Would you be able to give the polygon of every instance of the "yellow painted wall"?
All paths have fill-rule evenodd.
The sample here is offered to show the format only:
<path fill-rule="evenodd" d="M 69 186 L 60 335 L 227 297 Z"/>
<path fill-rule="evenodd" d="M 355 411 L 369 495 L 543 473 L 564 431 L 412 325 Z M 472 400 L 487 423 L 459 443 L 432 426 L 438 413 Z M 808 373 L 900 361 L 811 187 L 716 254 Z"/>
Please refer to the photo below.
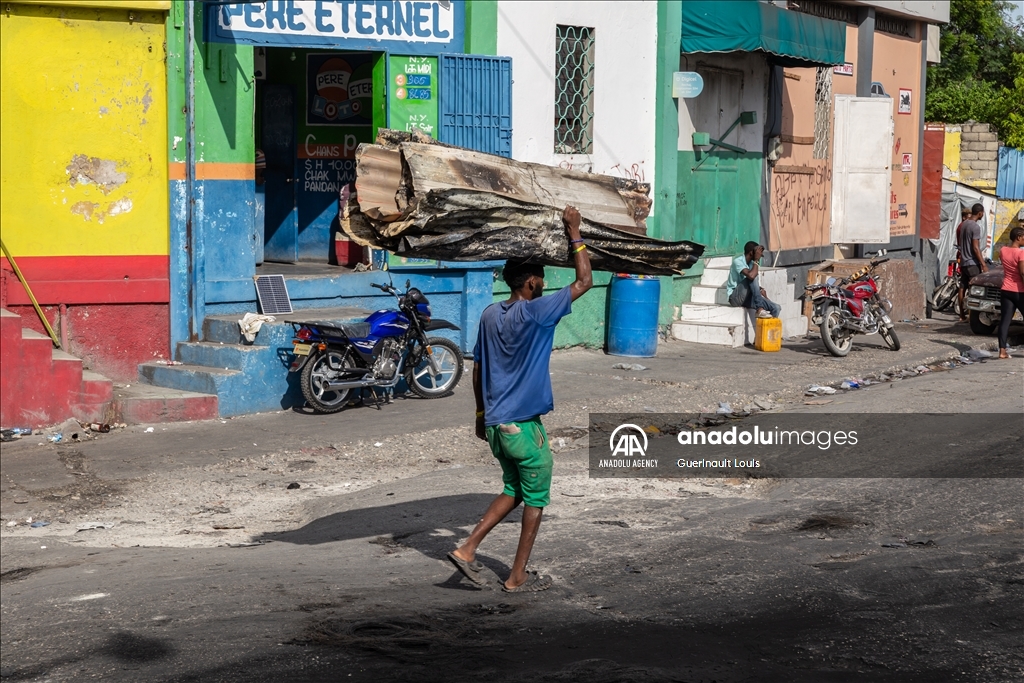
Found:
<path fill-rule="evenodd" d="M 943 157 L 943 177 L 955 181 L 960 181 L 961 145 L 962 140 L 960 126 L 948 126 L 947 124 L 944 138 Z"/>
<path fill-rule="evenodd" d="M 168 255 L 167 122 L 164 13 L 136 12 L 131 23 L 123 10 L 12 4 L 9 12 L 0 13 L 0 158 L 3 170 L 0 180 L 0 228 L 5 242 L 15 256 Z"/>
<path fill-rule="evenodd" d="M 171 0 L 13 0 L 13 2 L 20 4 L 46 5 L 66 7 L 79 7 L 129 9 L 138 9 L 156 11 L 168 11 L 171 7 Z"/>
<path fill-rule="evenodd" d="M 1024 207 L 1024 201 L 1001 199 L 997 201 L 993 218 L 994 254 L 994 258 L 998 258 L 999 247 L 1010 244 L 1009 233 L 1012 228 L 1024 225 L 1024 221 L 1016 218 Z"/>

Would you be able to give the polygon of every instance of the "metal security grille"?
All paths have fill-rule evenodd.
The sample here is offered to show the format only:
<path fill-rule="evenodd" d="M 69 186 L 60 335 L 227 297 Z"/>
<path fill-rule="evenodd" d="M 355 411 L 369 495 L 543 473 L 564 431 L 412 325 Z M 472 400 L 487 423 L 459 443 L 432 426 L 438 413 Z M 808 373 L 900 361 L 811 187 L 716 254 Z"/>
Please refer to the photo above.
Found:
<path fill-rule="evenodd" d="M 897 35 L 913 38 L 911 24 L 911 22 L 889 15 L 878 13 L 875 19 L 875 27 L 877 31 Z"/>
<path fill-rule="evenodd" d="M 590 154 L 593 148 L 594 40 L 594 29 L 587 27 L 556 25 L 555 105 L 555 129 L 554 152 L 561 154 Z"/>
<path fill-rule="evenodd" d="M 788 3 L 787 9 L 820 17 L 855 24 L 857 23 L 857 8 L 831 1 L 813 0 L 792 1 Z"/>
<path fill-rule="evenodd" d="M 816 70 L 815 103 L 814 134 L 813 159 L 828 159 L 830 155 L 830 140 L 832 109 L 832 67 L 821 67 Z"/>
<path fill-rule="evenodd" d="M 270 315 L 286 313 L 292 313 L 293 311 L 286 285 L 283 275 L 265 275 L 254 277 L 261 314 Z"/>

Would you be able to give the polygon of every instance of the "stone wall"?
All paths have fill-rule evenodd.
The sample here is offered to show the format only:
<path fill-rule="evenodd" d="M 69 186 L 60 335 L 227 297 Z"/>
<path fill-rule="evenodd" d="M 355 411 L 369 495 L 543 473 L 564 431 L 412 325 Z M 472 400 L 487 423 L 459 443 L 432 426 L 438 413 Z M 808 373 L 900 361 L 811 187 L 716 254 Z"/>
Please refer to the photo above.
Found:
<path fill-rule="evenodd" d="M 966 123 L 961 126 L 960 181 L 982 189 L 995 188 L 997 175 L 997 163 L 999 142 L 996 133 L 990 130 L 990 125 L 986 123 Z"/>

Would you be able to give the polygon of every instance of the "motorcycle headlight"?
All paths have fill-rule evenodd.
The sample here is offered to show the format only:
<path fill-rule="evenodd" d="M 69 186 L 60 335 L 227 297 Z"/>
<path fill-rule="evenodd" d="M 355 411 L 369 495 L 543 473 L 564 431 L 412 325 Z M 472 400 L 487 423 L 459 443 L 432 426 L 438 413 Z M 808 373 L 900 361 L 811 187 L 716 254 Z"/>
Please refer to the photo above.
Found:
<path fill-rule="evenodd" d="M 983 286 L 971 286 L 968 291 L 970 296 L 979 297 L 984 297 L 986 293 L 986 288 Z"/>

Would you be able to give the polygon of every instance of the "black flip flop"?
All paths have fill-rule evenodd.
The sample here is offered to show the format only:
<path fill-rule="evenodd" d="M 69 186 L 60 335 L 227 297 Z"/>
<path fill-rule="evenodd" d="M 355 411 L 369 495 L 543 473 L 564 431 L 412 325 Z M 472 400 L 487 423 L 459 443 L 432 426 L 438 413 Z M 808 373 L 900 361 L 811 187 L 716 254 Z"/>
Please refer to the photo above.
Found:
<path fill-rule="evenodd" d="M 539 592 L 549 589 L 553 584 L 551 577 L 546 575 L 540 575 L 535 571 L 527 572 L 527 578 L 524 583 L 514 588 L 509 588 L 503 584 L 502 591 L 509 593 L 518 593 Z"/>
<path fill-rule="evenodd" d="M 486 579 L 482 576 L 483 566 L 479 561 L 467 562 L 454 554 L 454 552 L 448 552 L 447 558 L 466 578 L 476 585 L 482 586 L 487 583 Z"/>

